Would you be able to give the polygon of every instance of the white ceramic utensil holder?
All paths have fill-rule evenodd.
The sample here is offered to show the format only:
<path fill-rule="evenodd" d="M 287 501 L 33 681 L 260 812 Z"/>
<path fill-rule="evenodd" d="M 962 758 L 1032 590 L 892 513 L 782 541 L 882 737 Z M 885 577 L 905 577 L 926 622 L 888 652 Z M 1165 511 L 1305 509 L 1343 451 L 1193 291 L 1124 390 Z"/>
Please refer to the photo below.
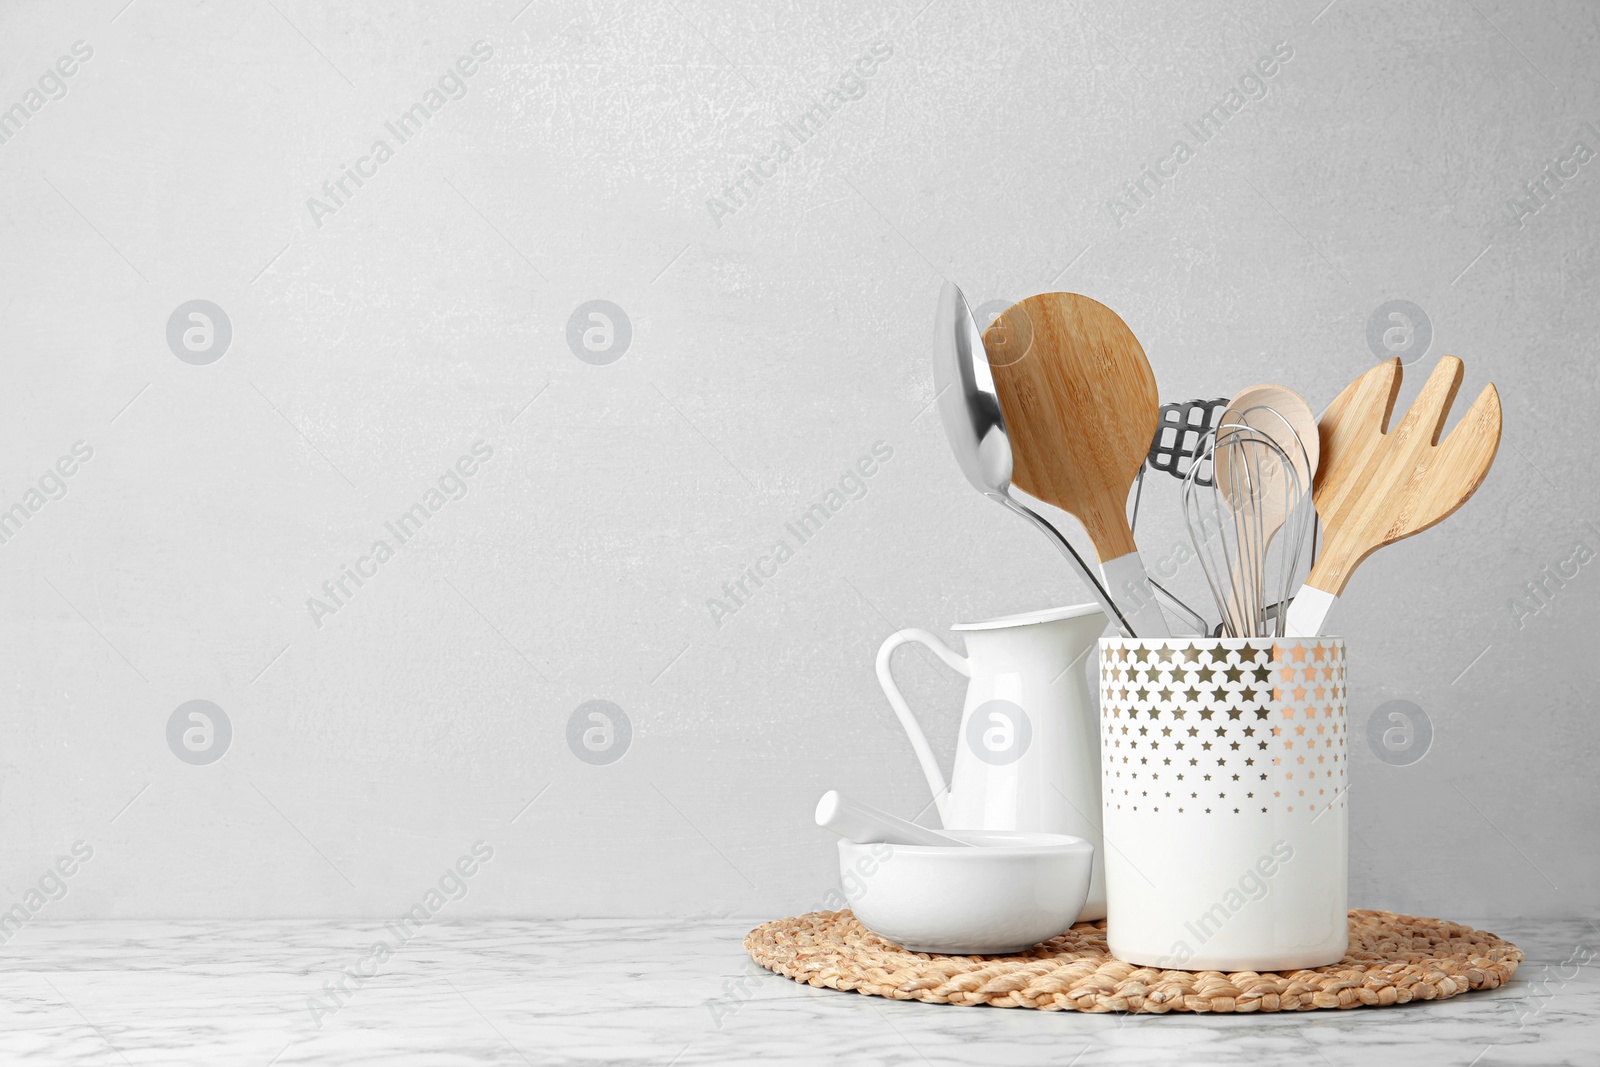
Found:
<path fill-rule="evenodd" d="M 1322 966 L 1340 961 L 1347 948 L 1347 743 L 1345 649 L 1340 638 L 1244 638 L 1102 639 L 1099 644 L 1104 849 L 1108 910 L 1108 948 L 1117 958 L 1139 965 L 1188 970 L 1263 971 Z"/>

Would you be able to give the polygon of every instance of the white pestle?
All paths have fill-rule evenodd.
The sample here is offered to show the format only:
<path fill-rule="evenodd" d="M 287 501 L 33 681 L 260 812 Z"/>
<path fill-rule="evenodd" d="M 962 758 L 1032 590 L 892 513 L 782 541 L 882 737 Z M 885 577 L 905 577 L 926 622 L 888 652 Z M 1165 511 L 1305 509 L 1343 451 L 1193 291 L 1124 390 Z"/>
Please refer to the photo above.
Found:
<path fill-rule="evenodd" d="M 886 843 L 899 845 L 971 847 L 969 843 L 935 830 L 926 828 L 873 807 L 859 803 L 843 796 L 836 790 L 830 790 L 821 797 L 816 808 L 815 819 L 818 825 L 856 843 Z"/>

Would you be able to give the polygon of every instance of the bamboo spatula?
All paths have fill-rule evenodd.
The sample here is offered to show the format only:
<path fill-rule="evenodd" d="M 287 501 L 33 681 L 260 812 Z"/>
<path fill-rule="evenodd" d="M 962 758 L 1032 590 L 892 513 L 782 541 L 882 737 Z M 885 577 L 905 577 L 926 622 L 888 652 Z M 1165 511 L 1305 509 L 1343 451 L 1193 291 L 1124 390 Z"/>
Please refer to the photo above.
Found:
<path fill-rule="evenodd" d="M 1290 608 L 1286 622 L 1289 636 L 1316 636 L 1356 567 L 1375 550 L 1431 527 L 1460 508 L 1484 480 L 1495 457 L 1501 435 L 1501 407 L 1495 385 L 1488 383 L 1448 437 L 1440 443 L 1440 434 L 1464 375 L 1462 361 L 1446 355 L 1436 365 L 1415 402 L 1395 430 L 1387 430 L 1403 374 L 1398 357 L 1378 365 L 1347 385 L 1319 419 L 1321 458 L 1315 482 L 1315 505 L 1325 531 L 1321 553 Z"/>
<path fill-rule="evenodd" d="M 1169 629 L 1147 577 L 1126 516 L 1128 492 L 1150 448 L 1158 422 L 1160 406 L 1154 376 L 1136 337 L 1113 311 L 1088 297 L 1064 292 L 1032 296 L 1006 309 L 982 337 L 1014 453 L 1013 485 L 1079 518 L 1093 542 L 1108 592 L 1139 638 L 1168 637 Z"/>

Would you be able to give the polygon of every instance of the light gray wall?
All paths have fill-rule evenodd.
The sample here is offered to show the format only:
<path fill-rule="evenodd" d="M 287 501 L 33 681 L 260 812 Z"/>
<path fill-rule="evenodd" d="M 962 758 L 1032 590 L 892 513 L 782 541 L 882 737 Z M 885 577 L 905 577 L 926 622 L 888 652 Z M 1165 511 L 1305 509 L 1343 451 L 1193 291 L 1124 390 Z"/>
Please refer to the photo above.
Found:
<path fill-rule="evenodd" d="M 873 651 L 886 633 L 1084 598 L 1046 542 L 963 485 L 933 411 L 928 339 L 941 274 L 984 303 L 1060 288 L 1094 295 L 1121 312 L 1147 348 L 1165 400 L 1226 393 L 1263 379 L 1297 386 L 1317 408 L 1375 361 L 1367 321 L 1389 299 L 1411 300 L 1431 321 L 1431 350 L 1407 373 L 1405 404 L 1439 353 L 1467 359 L 1464 401 L 1492 379 L 1505 399 L 1505 446 L 1482 492 L 1449 523 L 1374 557 L 1358 572 L 1336 625 L 1352 649 L 1352 902 L 1449 916 L 1593 911 L 1599 747 L 1591 682 L 1600 564 L 1585 562 L 1537 614 L 1512 610 L 1528 581 L 1600 546 L 1594 452 L 1600 161 L 1579 166 L 1535 213 L 1509 207 L 1552 161 L 1600 148 L 1600 8 L 1580 2 L 1061 4 L 531 4 L 98 3 L 10 3 L 0 13 L 0 107 L 18 102 L 80 40 L 94 53 L 1 149 L 0 504 L 17 503 L 79 440 L 94 452 L 0 549 L 0 648 L 4 648 L 0 907 L 20 898 L 76 840 L 94 850 L 42 916 L 392 915 L 410 906 L 478 839 L 494 849 L 451 914 L 774 915 L 817 906 L 833 880 L 831 841 L 809 821 L 816 795 L 832 785 L 909 815 L 927 802 L 920 774 L 872 676 Z M 706 605 L 881 440 L 892 451 L 854 499 L 735 613 L 718 621 Z M 480 441 L 493 455 L 343 607 L 314 621 L 307 604 Z M 1363 733 L 1376 708 L 1410 700 L 1432 723 L 1432 749 L 1409 767 L 1383 762 Z M 624 708 L 633 738 L 618 762 L 591 766 L 568 748 L 568 717 L 590 699 Z M 234 731 L 222 760 L 191 766 L 168 745 L 169 717 L 195 698 L 219 705 Z M 595 298 L 623 308 L 633 335 L 620 360 L 593 366 L 568 346 L 568 319 Z M 233 339 L 208 366 L 180 361 L 166 339 L 169 316 L 195 298 L 222 308 Z M 946 752 L 961 690 L 942 669 L 907 654 L 900 674 Z M 493 53 L 407 144 L 384 130 L 481 40 Z M 1293 54 L 1206 144 L 1185 131 L 1279 43 Z M 1183 541 L 1173 482 L 1152 485 L 1140 539 L 1157 557 Z M 381 137 L 394 155 L 330 214 L 306 204 Z M 787 129 L 876 46 L 886 52 L 803 145 Z M 1109 205 L 1182 138 L 1193 154 L 1133 212 Z M 723 187 L 785 140 L 793 155 L 737 202 Z"/>

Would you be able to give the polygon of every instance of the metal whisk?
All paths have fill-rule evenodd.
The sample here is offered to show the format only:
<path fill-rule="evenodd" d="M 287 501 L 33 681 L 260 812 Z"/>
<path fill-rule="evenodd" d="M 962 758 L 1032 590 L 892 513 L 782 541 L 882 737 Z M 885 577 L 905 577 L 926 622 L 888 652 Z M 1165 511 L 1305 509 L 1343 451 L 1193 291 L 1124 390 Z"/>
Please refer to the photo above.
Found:
<path fill-rule="evenodd" d="M 1230 422 L 1218 427 L 1184 480 L 1183 497 L 1184 520 L 1222 617 L 1221 634 L 1236 637 L 1283 636 L 1285 605 L 1294 589 L 1302 549 L 1313 520 L 1314 507 L 1296 463 L 1272 437 L 1248 424 Z M 1212 472 L 1211 485 L 1206 485 L 1198 474 L 1204 467 Z"/>

